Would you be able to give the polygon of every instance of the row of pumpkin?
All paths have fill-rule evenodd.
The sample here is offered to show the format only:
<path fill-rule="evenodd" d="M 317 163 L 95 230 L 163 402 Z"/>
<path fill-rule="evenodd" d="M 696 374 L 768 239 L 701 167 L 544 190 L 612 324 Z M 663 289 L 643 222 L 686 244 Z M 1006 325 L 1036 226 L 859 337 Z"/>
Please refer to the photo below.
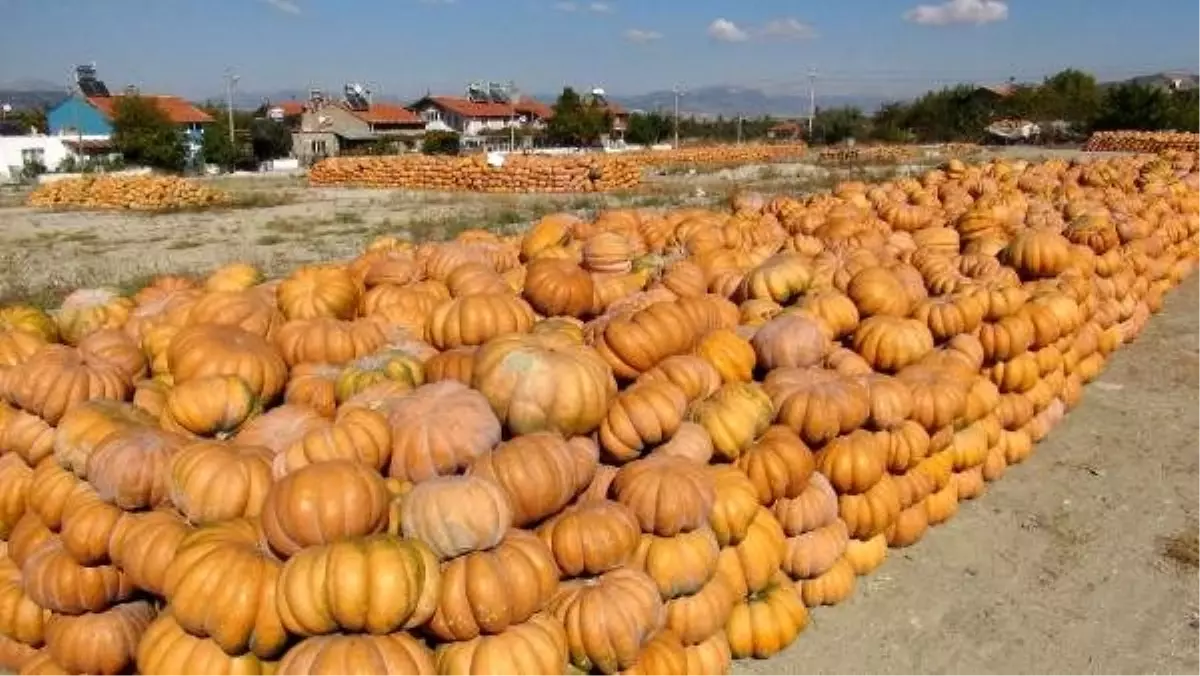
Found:
<path fill-rule="evenodd" d="M 734 659 L 775 656 L 803 632 L 812 607 L 841 603 L 893 548 L 912 545 L 1035 449 L 1121 344 L 1134 340 L 1167 291 L 1195 269 L 1200 221 L 1195 157 L 1179 155 L 1088 163 L 954 162 L 920 177 L 871 186 L 853 182 L 809 198 L 737 196 L 728 210 L 607 211 L 590 220 L 554 214 L 515 238 L 475 230 L 443 244 L 379 239 L 355 260 L 303 268 L 269 283 L 250 265 L 229 264 L 201 280 L 164 275 L 129 298 L 106 288 L 78 290 L 50 315 L 22 305 L 0 308 L 0 569 L 0 664 L 20 673 L 508 673 L 723 673 Z"/>

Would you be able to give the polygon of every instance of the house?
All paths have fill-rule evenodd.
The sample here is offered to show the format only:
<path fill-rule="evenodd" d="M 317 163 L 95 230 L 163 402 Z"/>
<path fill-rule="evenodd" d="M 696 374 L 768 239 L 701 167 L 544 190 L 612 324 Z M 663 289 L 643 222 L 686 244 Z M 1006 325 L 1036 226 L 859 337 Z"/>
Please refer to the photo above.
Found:
<path fill-rule="evenodd" d="M 398 104 L 369 101 L 355 97 L 345 101 L 328 101 L 318 95 L 303 105 L 298 129 L 293 132 L 293 155 L 306 165 L 325 157 L 355 153 L 383 142 L 394 142 L 406 146 L 415 143 L 425 130 L 426 123 L 410 110 Z"/>
<path fill-rule="evenodd" d="M 81 161 L 111 154 L 111 145 L 108 136 L 51 136 L 39 134 L 22 134 L 20 135 L 0 135 L 0 183 L 19 182 L 23 177 L 22 175 L 26 166 L 37 166 L 46 171 L 54 171 L 64 166 L 64 162 L 69 159 Z"/>
<path fill-rule="evenodd" d="M 211 116 L 180 97 L 164 95 L 142 94 L 131 91 L 121 95 L 83 97 L 79 96 L 68 97 L 47 112 L 48 131 L 52 135 L 64 135 L 107 136 L 112 134 L 112 121 L 117 103 L 125 96 L 135 95 L 151 101 L 174 123 L 190 135 L 200 137 L 203 133 L 203 127 L 213 121 Z"/>
<path fill-rule="evenodd" d="M 306 101 L 292 100 L 286 100 L 277 102 L 267 102 L 256 111 L 256 117 L 274 119 L 281 122 L 294 132 L 300 129 L 303 114 L 307 105 Z"/>
<path fill-rule="evenodd" d="M 583 98 L 584 105 L 596 103 L 609 114 L 611 121 L 609 135 L 609 142 L 623 142 L 625 133 L 628 129 L 629 113 L 624 107 L 610 100 L 599 90 L 594 90 L 592 94 L 588 95 Z"/>
<path fill-rule="evenodd" d="M 784 141 L 787 140 L 798 140 L 802 135 L 804 130 L 798 122 L 790 121 L 785 121 L 768 128 L 766 134 L 768 139 Z"/>

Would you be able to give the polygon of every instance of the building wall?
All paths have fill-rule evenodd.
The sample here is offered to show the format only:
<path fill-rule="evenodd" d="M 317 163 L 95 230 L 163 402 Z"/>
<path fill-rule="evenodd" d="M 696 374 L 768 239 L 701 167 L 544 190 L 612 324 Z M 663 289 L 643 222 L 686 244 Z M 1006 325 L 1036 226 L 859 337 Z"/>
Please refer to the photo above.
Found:
<path fill-rule="evenodd" d="M 333 132 L 313 132 L 302 131 L 293 133 L 292 137 L 293 145 L 293 156 L 303 165 L 308 165 L 315 161 L 324 157 L 331 157 L 339 154 L 340 150 L 338 137 Z"/>
<path fill-rule="evenodd" d="M 301 115 L 300 132 L 310 132 L 367 133 L 371 131 L 367 122 L 352 114 L 342 106 L 330 104 L 316 110 L 306 111 Z M 321 117 L 326 118 L 326 124 L 321 124 Z"/>
<path fill-rule="evenodd" d="M 86 101 L 77 97 L 69 97 L 47 112 L 48 131 L 51 135 L 74 134 L 81 132 L 85 135 L 98 136 L 106 136 L 112 134 L 112 126 L 108 119 L 95 108 Z"/>
<path fill-rule="evenodd" d="M 69 156 L 75 155 L 74 151 L 65 143 L 75 139 L 70 136 L 39 136 L 0 136 L 0 182 L 11 182 L 19 179 L 27 159 L 36 159 L 42 163 L 48 171 L 53 171 Z"/>

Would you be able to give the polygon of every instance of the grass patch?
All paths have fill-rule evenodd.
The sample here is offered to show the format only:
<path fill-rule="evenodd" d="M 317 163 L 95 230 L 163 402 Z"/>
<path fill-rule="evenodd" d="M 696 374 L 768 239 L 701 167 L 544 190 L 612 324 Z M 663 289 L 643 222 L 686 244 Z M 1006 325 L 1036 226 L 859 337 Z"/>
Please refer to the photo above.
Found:
<path fill-rule="evenodd" d="M 290 204 L 296 202 L 296 196 L 293 192 L 277 191 L 255 191 L 243 193 L 236 193 L 232 195 L 231 200 L 227 206 L 236 209 L 268 208 Z"/>
<path fill-rule="evenodd" d="M 61 235 L 59 239 L 60 243 L 89 243 L 97 241 L 100 237 L 96 233 L 84 231 L 78 231 Z"/>
<path fill-rule="evenodd" d="M 200 247 L 205 245 L 206 243 L 202 241 L 184 240 L 176 241 L 169 244 L 164 248 L 167 250 L 186 250 Z"/>
<path fill-rule="evenodd" d="M 360 224 L 364 222 L 362 215 L 357 212 L 349 211 L 339 211 L 334 214 L 333 222 L 341 224 Z"/>
<path fill-rule="evenodd" d="M 282 243 L 288 239 L 279 234 L 266 234 L 259 237 L 255 240 L 255 245 L 266 246 L 270 246 Z"/>
<path fill-rule="evenodd" d="M 1200 536 L 1194 526 L 1185 531 L 1169 537 L 1161 538 L 1159 544 L 1160 555 L 1181 568 L 1193 570 L 1200 568 Z"/>

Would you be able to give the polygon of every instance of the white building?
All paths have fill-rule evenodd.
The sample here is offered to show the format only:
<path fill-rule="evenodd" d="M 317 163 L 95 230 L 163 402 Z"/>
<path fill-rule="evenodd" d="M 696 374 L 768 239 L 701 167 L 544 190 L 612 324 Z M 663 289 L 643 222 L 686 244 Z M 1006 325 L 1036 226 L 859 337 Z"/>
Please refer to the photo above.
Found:
<path fill-rule="evenodd" d="M 26 135 L 22 136 L 0 136 L 0 182 L 18 182 L 26 165 L 39 163 L 47 171 L 56 171 L 68 157 L 80 160 L 98 153 L 102 154 L 109 148 L 110 140 L 107 135 L 96 136 L 92 135 Z"/>

